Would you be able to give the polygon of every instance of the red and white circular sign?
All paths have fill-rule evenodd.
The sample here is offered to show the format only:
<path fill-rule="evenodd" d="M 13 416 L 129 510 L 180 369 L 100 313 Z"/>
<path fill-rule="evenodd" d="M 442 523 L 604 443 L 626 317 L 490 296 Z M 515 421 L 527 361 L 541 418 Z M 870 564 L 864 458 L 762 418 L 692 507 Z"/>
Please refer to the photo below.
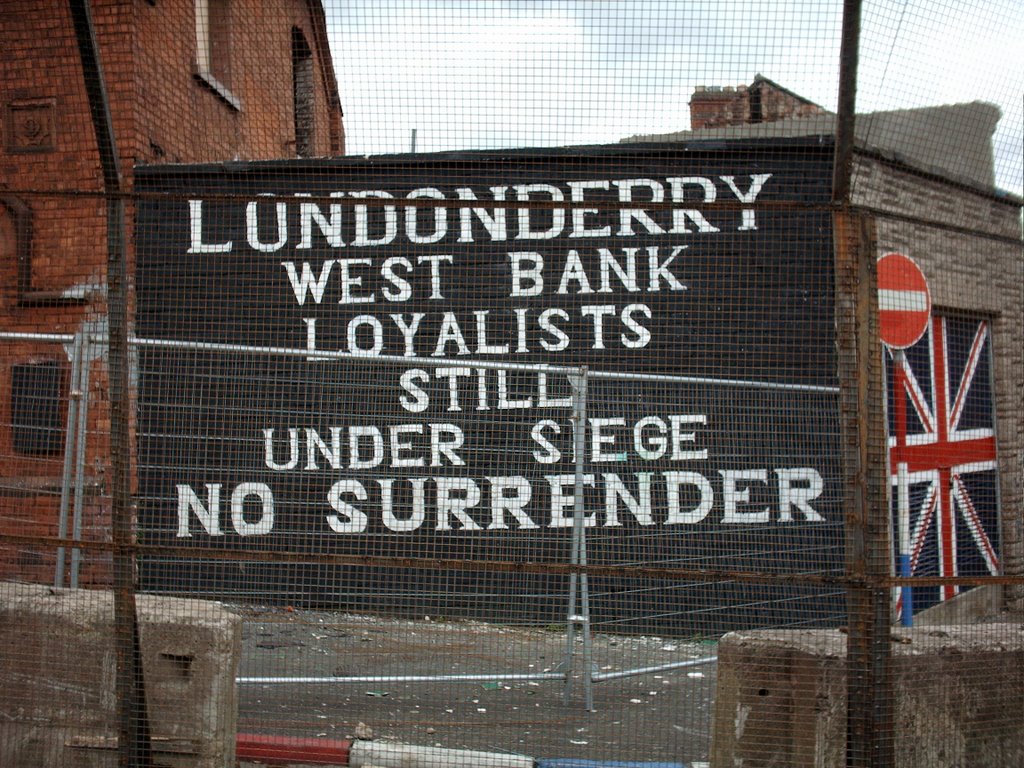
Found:
<path fill-rule="evenodd" d="M 879 331 L 882 342 L 893 349 L 904 349 L 913 345 L 921 338 L 927 328 L 931 313 L 931 296 L 925 277 L 919 266 L 909 257 L 899 253 L 887 253 L 877 261 L 878 300 L 880 316 Z"/>

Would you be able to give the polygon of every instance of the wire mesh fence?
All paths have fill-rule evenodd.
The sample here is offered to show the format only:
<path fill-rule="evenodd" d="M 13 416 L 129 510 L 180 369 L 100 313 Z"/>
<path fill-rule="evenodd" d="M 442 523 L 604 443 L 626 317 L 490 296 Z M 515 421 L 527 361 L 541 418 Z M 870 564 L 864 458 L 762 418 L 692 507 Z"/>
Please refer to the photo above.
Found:
<path fill-rule="evenodd" d="M 6 46 L 0 225 L 5 249 L 0 307 L 0 632 L 0 765 L 132 765 L 323 764 L 385 766 L 1015 765 L 1021 761 L 1022 468 L 1024 356 L 1021 10 L 1011 3 L 385 2 L 72 1 L 67 4 L 8 3 L 0 28 Z"/>

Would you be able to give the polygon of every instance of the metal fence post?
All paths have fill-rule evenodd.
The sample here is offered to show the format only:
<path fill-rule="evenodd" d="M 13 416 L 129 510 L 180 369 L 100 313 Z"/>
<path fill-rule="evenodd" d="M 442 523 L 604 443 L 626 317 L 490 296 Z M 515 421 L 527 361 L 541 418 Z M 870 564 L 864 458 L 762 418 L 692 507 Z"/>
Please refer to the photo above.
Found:
<path fill-rule="evenodd" d="M 80 541 L 82 537 L 85 471 L 90 379 L 90 367 L 92 355 L 89 330 L 84 330 L 80 333 L 82 338 L 81 355 L 78 376 L 75 386 L 78 402 L 75 441 L 75 463 L 72 526 L 72 537 L 75 542 Z M 72 547 L 71 559 L 70 587 L 78 588 L 82 551 L 79 547 Z"/>
<path fill-rule="evenodd" d="M 835 254 L 837 366 L 840 389 L 840 423 L 846 522 L 846 574 L 848 578 L 847 709 L 846 765 L 852 768 L 885 767 L 894 765 L 892 677 L 890 635 L 890 595 L 885 583 L 891 557 L 887 487 L 888 479 L 878 319 L 875 234 L 872 220 L 851 210 L 861 12 L 861 0 L 844 0 L 833 188 Z"/>
<path fill-rule="evenodd" d="M 890 597 L 886 582 L 889 575 L 890 546 L 885 437 L 880 346 L 877 329 L 877 305 L 873 222 L 868 217 L 842 211 L 835 213 L 836 264 L 836 316 L 843 467 L 846 519 L 846 572 L 848 579 L 847 712 L 847 766 L 862 768 L 883 768 L 894 765 L 892 676 L 890 634 Z"/>
<path fill-rule="evenodd" d="M 58 538 L 65 539 L 68 533 L 68 514 L 73 491 L 72 478 L 75 461 L 76 440 L 80 394 L 78 387 L 79 373 L 83 358 L 82 350 L 83 332 L 75 333 L 72 346 L 68 353 L 71 359 L 71 383 L 69 396 L 65 435 L 64 455 L 58 518 Z M 54 580 L 54 587 L 59 588 L 64 587 L 66 566 L 66 554 L 64 546 L 58 546 L 56 554 L 56 562 Z"/>
<path fill-rule="evenodd" d="M 117 710 L 119 727 L 118 764 L 123 768 L 144 768 L 153 764 L 143 678 L 135 597 L 135 534 L 131 490 L 129 352 L 127 241 L 119 157 L 102 65 L 88 0 L 68 0 L 103 177 L 103 190 L 106 195 L 106 221 L 108 326 L 111 476 L 111 521 L 113 552 L 115 646 L 117 661 Z"/>
<path fill-rule="evenodd" d="M 592 643 L 590 623 L 589 587 L 587 573 L 570 572 L 566 636 L 566 652 L 562 667 L 566 675 L 563 701 L 568 705 L 572 688 L 572 661 L 575 654 L 576 632 L 581 633 L 583 642 L 584 686 L 585 707 L 589 711 L 593 710 L 593 676 Z M 571 566 L 585 566 L 587 561 L 584 510 L 584 474 L 586 447 L 585 442 L 586 426 L 588 373 L 585 367 L 570 376 L 572 395 L 575 475 L 574 480 L 574 508 L 570 560 Z"/>

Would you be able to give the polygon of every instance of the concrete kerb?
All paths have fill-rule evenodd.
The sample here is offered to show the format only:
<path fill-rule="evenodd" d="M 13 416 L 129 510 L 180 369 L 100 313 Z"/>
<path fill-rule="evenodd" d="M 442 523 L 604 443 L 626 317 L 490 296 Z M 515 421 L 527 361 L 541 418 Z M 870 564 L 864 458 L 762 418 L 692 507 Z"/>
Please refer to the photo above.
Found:
<path fill-rule="evenodd" d="M 560 759 L 538 760 L 535 768 L 696 768 L 696 766 L 675 762 L 648 762 L 626 761 L 604 761 L 567 758 L 569 759 Z"/>
<path fill-rule="evenodd" d="M 383 742 L 358 740 L 353 742 L 349 759 L 350 768 L 368 768 L 373 765 L 382 768 L 534 768 L 535 762 L 533 758 L 519 755 L 407 745 Z"/>
<path fill-rule="evenodd" d="M 347 765 L 351 768 L 701 768 L 707 764 L 687 764 L 675 762 L 608 761 L 567 758 L 542 759 L 521 755 L 418 746 L 394 743 L 363 740 L 354 740 L 349 748 Z M 283 765 L 298 765 L 298 762 L 272 760 L 270 764 Z M 347 763 L 327 763 L 317 759 L 314 764 L 343 766 Z"/>
<path fill-rule="evenodd" d="M 350 768 L 697 768 L 695 766 L 677 762 L 609 761 L 568 758 L 541 759 L 520 755 L 416 746 L 382 742 L 357 740 L 353 742 L 350 754 Z"/>

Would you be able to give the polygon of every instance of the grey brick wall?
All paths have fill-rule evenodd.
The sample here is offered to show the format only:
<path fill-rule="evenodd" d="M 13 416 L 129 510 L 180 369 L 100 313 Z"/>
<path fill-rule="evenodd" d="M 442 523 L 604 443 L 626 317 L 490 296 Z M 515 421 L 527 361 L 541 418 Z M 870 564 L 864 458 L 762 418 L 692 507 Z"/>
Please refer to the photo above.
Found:
<path fill-rule="evenodd" d="M 1003 566 L 1006 574 L 1024 574 L 1024 514 L 1024 399 L 1024 250 L 1021 243 L 1021 202 L 912 171 L 864 154 L 856 161 L 853 185 L 854 203 L 877 210 L 877 231 L 879 254 L 895 250 L 914 258 L 928 278 L 934 308 L 991 317 L 992 325 L 993 372 L 1002 519 Z M 1008 596 L 1020 607 L 1021 594 L 1015 591 Z"/>

